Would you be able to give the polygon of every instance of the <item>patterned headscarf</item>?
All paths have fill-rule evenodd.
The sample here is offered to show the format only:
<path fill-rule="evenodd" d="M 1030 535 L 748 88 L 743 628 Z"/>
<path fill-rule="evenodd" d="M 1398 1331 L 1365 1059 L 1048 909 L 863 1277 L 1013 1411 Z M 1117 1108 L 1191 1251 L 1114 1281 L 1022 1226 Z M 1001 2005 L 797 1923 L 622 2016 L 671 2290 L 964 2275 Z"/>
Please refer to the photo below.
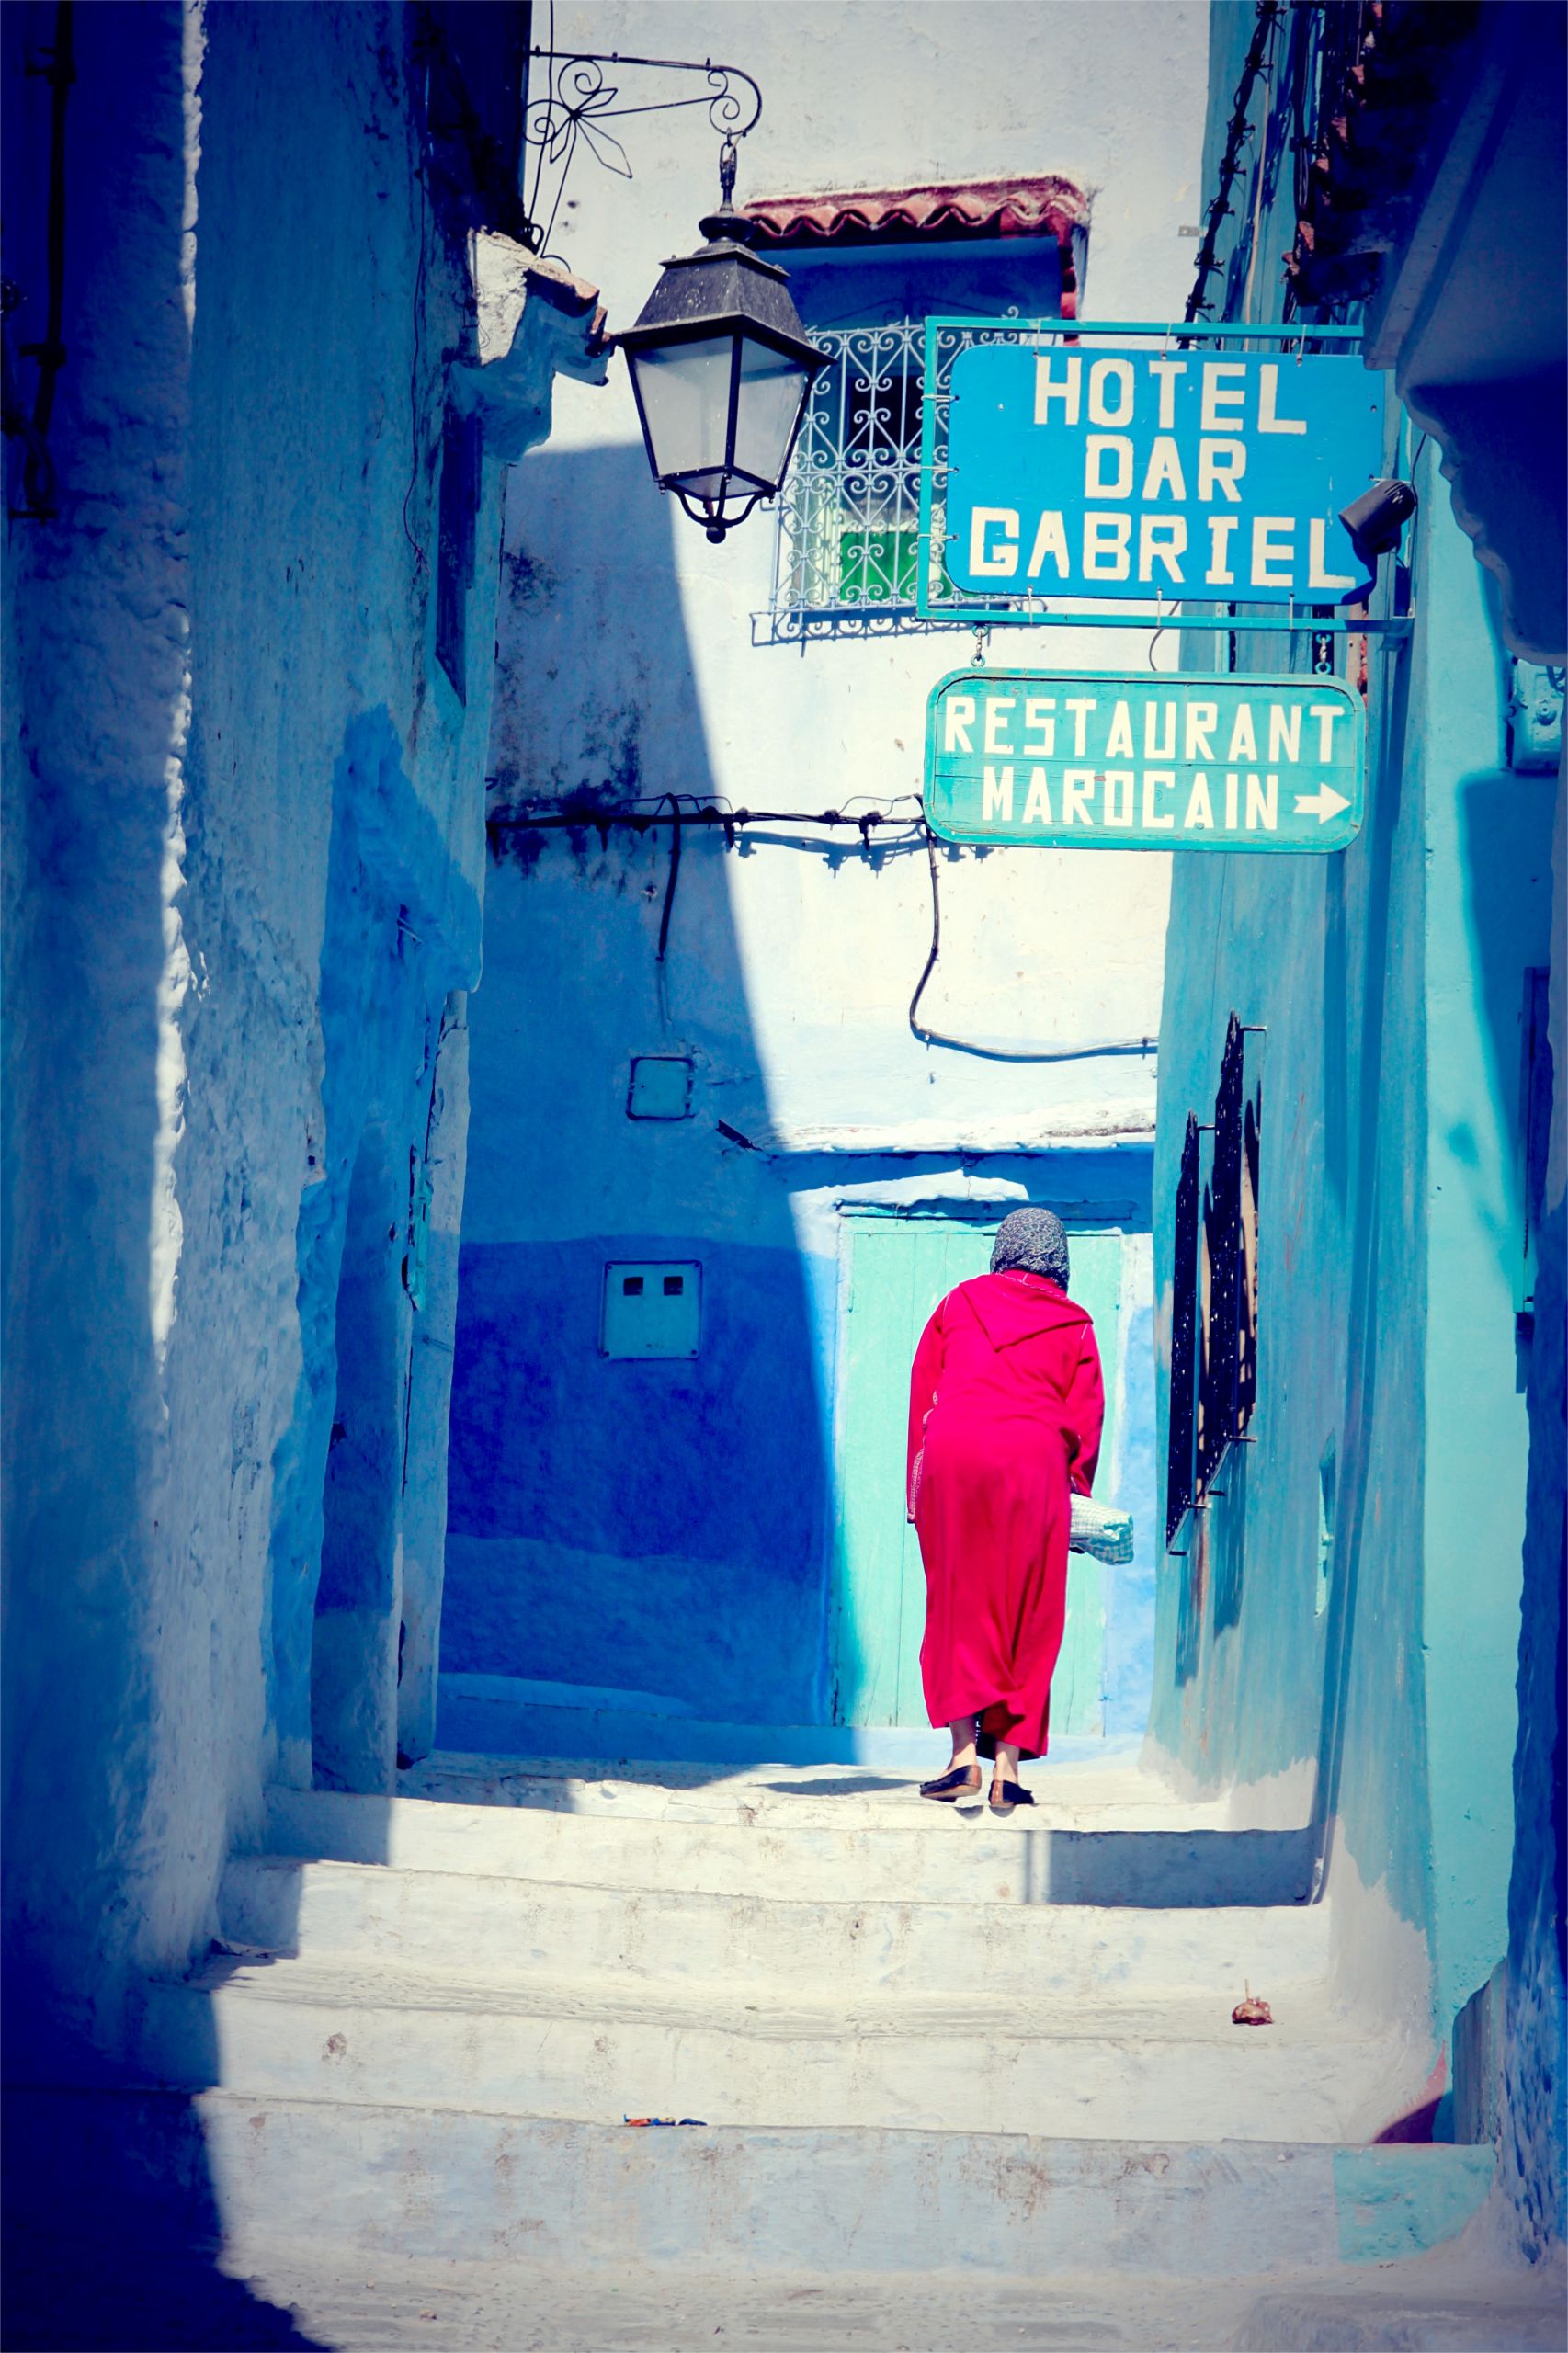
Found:
<path fill-rule="evenodd" d="M 991 1271 L 994 1273 L 1017 1269 L 1029 1271 L 1056 1282 L 1065 1290 L 1068 1285 L 1070 1262 L 1067 1235 L 1060 1219 L 1048 1209 L 1030 1206 L 1012 1211 L 1003 1221 L 997 1232 L 991 1258 Z"/>

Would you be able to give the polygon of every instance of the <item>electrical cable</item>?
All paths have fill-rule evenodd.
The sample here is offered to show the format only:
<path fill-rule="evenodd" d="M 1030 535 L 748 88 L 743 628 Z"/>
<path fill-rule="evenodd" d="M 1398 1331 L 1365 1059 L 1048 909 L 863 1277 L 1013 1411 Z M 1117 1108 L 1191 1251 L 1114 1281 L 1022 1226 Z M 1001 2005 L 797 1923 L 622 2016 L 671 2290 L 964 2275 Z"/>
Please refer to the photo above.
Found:
<path fill-rule="evenodd" d="M 673 908 L 679 874 L 682 848 L 682 818 L 678 797 L 668 796 L 672 813 L 670 861 L 661 917 L 656 955 L 657 961 L 662 965 L 666 956 Z"/>
<path fill-rule="evenodd" d="M 607 843 L 610 827 L 620 825 L 642 835 L 665 823 L 672 826 L 672 843 L 655 957 L 661 994 L 685 829 L 692 824 L 719 825 L 732 848 L 742 827 L 762 824 L 857 828 L 869 850 L 873 829 L 889 824 L 925 840 L 933 897 L 930 949 L 908 1007 L 908 1027 L 923 1044 L 992 1061 L 1045 1064 L 1119 1055 L 1148 1055 L 1157 1051 L 1157 1040 L 1148 1036 L 1087 1041 L 1069 1047 L 1031 1050 L 992 1047 L 952 1037 L 919 1022 L 918 1009 L 940 955 L 939 840 L 926 820 L 922 795 L 890 796 L 892 804 L 854 813 L 852 808 L 819 812 L 734 809 L 711 798 L 668 793 L 640 802 L 515 813 L 490 817 L 486 828 L 493 836 L 508 832 L 595 829 Z M 912 814 L 899 813 L 903 804 L 914 804 Z"/>
<path fill-rule="evenodd" d="M 679 796 L 671 795 L 666 797 L 672 813 L 670 860 L 662 910 L 655 959 L 655 976 L 661 1027 L 666 1033 L 670 1026 L 665 961 L 682 853 L 682 818 Z"/>
<path fill-rule="evenodd" d="M 1215 257 L 1221 222 L 1230 211 L 1229 199 L 1240 170 L 1242 150 L 1252 133 L 1248 119 L 1254 85 L 1271 48 L 1274 28 L 1283 12 L 1282 0 L 1257 0 L 1256 25 L 1233 101 L 1215 196 L 1210 205 L 1195 268 L 1195 283 L 1185 305 L 1184 321 L 1189 324 L 1206 313 L 1207 278 L 1221 267 Z"/>
<path fill-rule="evenodd" d="M 665 794 L 647 801 L 620 803 L 612 807 L 586 804 L 495 814 L 486 821 L 490 834 L 550 830 L 598 831 L 603 838 L 617 824 L 642 835 L 673 820 L 665 813 L 674 808 L 681 826 L 701 824 L 720 826 L 730 840 L 743 827 L 776 824 L 856 828 L 869 845 L 869 835 L 878 826 L 917 827 L 923 824 L 921 795 L 891 796 L 891 805 L 854 813 L 853 801 L 869 796 L 854 796 L 846 808 L 823 811 L 734 809 L 724 802 L 698 796 Z M 900 802 L 913 803 L 911 815 L 894 813 Z"/>
<path fill-rule="evenodd" d="M 932 927 L 930 949 L 908 1008 L 908 1025 L 913 1034 L 924 1043 L 986 1060 L 1019 1063 L 1052 1063 L 1123 1054 L 1149 1054 L 1156 1050 L 1157 1040 L 1147 1037 L 1109 1040 L 1092 1040 L 1072 1047 L 1039 1050 L 1009 1049 L 985 1046 L 960 1040 L 925 1026 L 917 1019 L 918 1006 L 939 958 L 940 941 L 939 869 L 936 835 L 926 825 L 926 837 L 932 892 Z"/>

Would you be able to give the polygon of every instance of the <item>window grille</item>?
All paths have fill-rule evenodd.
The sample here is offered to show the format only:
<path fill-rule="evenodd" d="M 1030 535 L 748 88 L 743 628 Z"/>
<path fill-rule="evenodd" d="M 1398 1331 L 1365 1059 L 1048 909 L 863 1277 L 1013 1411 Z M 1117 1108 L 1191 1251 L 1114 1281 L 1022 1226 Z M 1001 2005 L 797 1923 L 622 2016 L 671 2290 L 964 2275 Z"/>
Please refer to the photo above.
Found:
<path fill-rule="evenodd" d="M 1195 1116 L 1188 1114 L 1176 1201 L 1171 1368 L 1167 1441 L 1166 1541 L 1170 1545 L 1194 1499 L 1195 1381 L 1198 1320 L 1198 1253 L 1199 1213 L 1199 1127 Z"/>
<path fill-rule="evenodd" d="M 1238 1271 L 1239 1349 L 1235 1411 L 1235 1436 L 1239 1438 L 1247 1435 L 1256 1402 L 1259 1226 L 1258 1221 L 1261 1127 L 1261 1088 L 1256 1086 L 1244 1100 L 1242 1134 L 1240 1257 Z"/>
<path fill-rule="evenodd" d="M 1203 1311 L 1199 1347 L 1196 1456 L 1198 1493 L 1208 1490 L 1236 1432 L 1242 1331 L 1240 1279 L 1243 1177 L 1243 1031 L 1233 1013 L 1230 1018 L 1214 1113 L 1214 1144 L 1210 1180 L 1204 1192 L 1201 1237 Z"/>
<path fill-rule="evenodd" d="M 1233 1013 L 1229 1023 L 1211 1126 L 1214 1140 L 1208 1181 L 1203 1180 L 1200 1138 L 1206 1131 L 1192 1114 L 1188 1117 L 1176 1196 L 1174 1241 L 1172 1347 L 1166 1476 L 1166 1543 L 1171 1545 L 1187 1512 L 1210 1494 L 1230 1447 L 1246 1438 L 1256 1403 L 1261 1086 L 1247 1084 L 1245 1029 Z"/>
<path fill-rule="evenodd" d="M 775 505 L 778 522 L 771 605 L 756 635 L 774 642 L 826 635 L 912 632 L 971 627 L 994 618 L 994 598 L 954 586 L 942 563 L 923 553 L 920 526 L 924 399 L 928 353 L 935 372 L 930 402 L 931 545 L 944 547 L 948 413 L 951 368 L 962 350 L 1017 333 L 1017 313 L 928 328 L 925 318 L 850 329 L 812 328 L 812 339 L 835 360 L 814 383 L 788 477 Z M 926 613 L 919 611 L 919 564 L 929 566 Z M 1026 616 L 1032 600 L 1013 599 L 1013 611 Z"/>
<path fill-rule="evenodd" d="M 778 523 L 771 616 L 778 635 L 804 635 L 914 620 L 918 562 L 924 322 L 905 320 L 883 326 L 813 330 L 813 339 L 835 361 L 814 382 L 791 468 L 778 501 Z"/>

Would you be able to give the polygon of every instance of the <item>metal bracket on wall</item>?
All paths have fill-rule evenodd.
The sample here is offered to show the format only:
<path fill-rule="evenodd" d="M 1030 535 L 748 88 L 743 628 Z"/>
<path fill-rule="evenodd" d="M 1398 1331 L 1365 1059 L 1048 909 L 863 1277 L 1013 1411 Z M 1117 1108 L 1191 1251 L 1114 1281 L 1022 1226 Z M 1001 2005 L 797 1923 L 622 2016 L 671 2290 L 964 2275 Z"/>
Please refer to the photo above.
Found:
<path fill-rule="evenodd" d="M 608 122 L 630 117 L 700 107 L 706 109 L 710 129 L 723 141 L 744 138 L 761 118 L 762 96 L 756 81 L 741 68 L 722 63 L 599 52 L 557 51 L 549 47 L 534 47 L 528 59 L 547 67 L 545 95 L 529 100 L 524 125 L 524 148 L 535 151 L 527 200 L 528 225 L 526 240 L 534 251 L 545 253 L 552 237 L 577 148 L 585 144 L 600 166 L 627 180 L 633 176 L 631 162 L 619 140 L 606 128 Z M 622 104 L 619 82 L 606 81 L 605 66 L 623 71 L 701 74 L 708 86 L 687 97 Z M 540 225 L 542 182 L 547 165 L 560 172 L 546 221 Z"/>
<path fill-rule="evenodd" d="M 931 316 L 925 323 L 923 414 L 915 609 L 921 620 L 1071 629 L 1130 629 L 1149 632 L 1164 627 L 1247 635 L 1380 637 L 1396 643 L 1409 637 L 1415 618 L 1410 610 L 1328 612 L 1314 605 L 1246 608 L 1211 597 L 1178 597 L 1164 609 L 1140 610 L 1079 595 L 1054 604 L 1028 592 L 998 602 L 996 593 L 957 587 L 949 576 L 943 553 L 947 540 L 948 446 L 954 362 L 972 347 L 1009 344 L 1049 351 L 1062 341 L 1077 347 L 1086 338 L 1129 340 L 1134 347 L 1157 341 L 1163 348 L 1195 348 L 1213 355 L 1259 345 L 1294 358 L 1306 353 L 1351 355 L 1361 348 L 1361 328 L 1302 324 L 1256 325 L 1232 321 L 1176 323 L 1052 317 L 976 321 L 957 316 Z M 1387 591 L 1391 604 L 1402 601 L 1396 583 Z"/>

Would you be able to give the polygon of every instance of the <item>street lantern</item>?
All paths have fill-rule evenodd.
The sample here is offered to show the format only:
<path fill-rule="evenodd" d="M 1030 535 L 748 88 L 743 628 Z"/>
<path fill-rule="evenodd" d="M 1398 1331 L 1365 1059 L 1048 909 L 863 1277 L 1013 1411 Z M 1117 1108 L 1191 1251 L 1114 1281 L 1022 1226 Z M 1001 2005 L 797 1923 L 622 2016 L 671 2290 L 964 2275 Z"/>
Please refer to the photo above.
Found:
<path fill-rule="evenodd" d="M 790 298 L 786 272 L 747 249 L 756 229 L 732 206 L 737 155 L 729 139 L 721 151 L 722 207 L 699 223 L 708 242 L 695 253 L 669 260 L 634 326 L 615 339 L 626 353 L 651 468 L 662 489 L 672 492 L 714 543 L 780 488 L 812 381 L 829 359 L 808 340 Z"/>

